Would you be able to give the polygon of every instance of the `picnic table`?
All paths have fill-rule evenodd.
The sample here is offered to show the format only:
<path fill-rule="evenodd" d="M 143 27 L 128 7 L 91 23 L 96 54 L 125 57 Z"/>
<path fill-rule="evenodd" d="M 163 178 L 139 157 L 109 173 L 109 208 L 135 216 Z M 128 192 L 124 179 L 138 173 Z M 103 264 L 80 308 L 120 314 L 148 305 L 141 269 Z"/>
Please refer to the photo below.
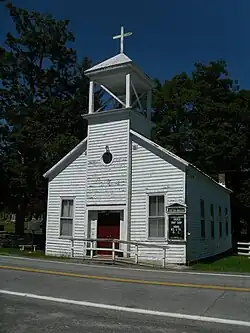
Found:
<path fill-rule="evenodd" d="M 26 249 L 30 249 L 34 251 L 32 252 L 36 252 L 36 249 L 37 245 L 27 244 L 21 244 L 23 245 L 19 245 L 20 251 L 24 251 Z"/>

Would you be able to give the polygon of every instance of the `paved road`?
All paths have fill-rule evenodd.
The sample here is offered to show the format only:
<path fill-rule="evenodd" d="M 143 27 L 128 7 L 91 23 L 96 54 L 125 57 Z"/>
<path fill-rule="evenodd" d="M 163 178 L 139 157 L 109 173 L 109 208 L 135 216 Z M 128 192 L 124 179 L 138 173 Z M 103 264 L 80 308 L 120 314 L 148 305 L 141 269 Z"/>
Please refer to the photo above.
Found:
<path fill-rule="evenodd" d="M 2 308 L 0 331 L 2 333 L 25 333 L 29 332 L 44 333 L 90 333 L 153 333 L 223 333 L 245 333 L 249 332 L 249 328 L 233 326 L 221 325 L 210 323 L 196 322 L 158 317 L 133 314 L 88 308 L 83 308 L 76 306 L 70 306 L 63 304 L 54 304 L 46 301 L 26 300 L 14 297 L 6 297 L 0 296 L 0 300 Z"/>
<path fill-rule="evenodd" d="M 23 259 L 4 256 L 0 256 L 0 266 L 8 266 L 32 268 L 37 269 L 80 274 L 84 274 L 92 276 L 97 276 L 115 278 L 149 281 L 166 282 L 178 284 L 195 284 L 207 286 L 217 286 L 241 288 L 250 288 L 250 275 L 222 274 L 210 273 L 201 273 L 185 271 L 168 271 L 144 269 L 122 268 L 114 266 L 93 265 L 85 264 L 78 264 L 39 260 L 29 259 L 25 258 Z"/>
<path fill-rule="evenodd" d="M 168 272 L 144 270 L 121 269 L 108 267 L 59 263 L 21 259 L 16 259 L 0 256 L 0 298 L 2 311 L 1 315 L 3 324 L 0 328 L 0 332 L 27 332 L 28 327 L 33 331 L 37 324 L 36 332 L 44 331 L 51 332 L 88 332 L 174 332 L 178 333 L 205 332 L 250 332 L 250 327 L 245 327 L 239 321 L 249 322 L 250 304 L 250 276 L 191 274 L 184 272 Z M 231 320 L 236 321 L 233 325 L 229 325 Z M 207 317 L 210 323 L 204 322 Z M 108 306 L 112 306 L 113 310 L 109 310 Z M 5 294 L 12 291 L 13 295 Z M 22 293 L 29 293 L 28 297 Z M 177 318 L 173 319 L 176 314 Z"/>

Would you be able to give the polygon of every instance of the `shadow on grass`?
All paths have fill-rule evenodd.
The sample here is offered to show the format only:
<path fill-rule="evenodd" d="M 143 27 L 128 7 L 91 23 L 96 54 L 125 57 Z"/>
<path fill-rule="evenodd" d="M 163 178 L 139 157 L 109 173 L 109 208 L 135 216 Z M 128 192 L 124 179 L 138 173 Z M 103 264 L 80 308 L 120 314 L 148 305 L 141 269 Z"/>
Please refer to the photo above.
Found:
<path fill-rule="evenodd" d="M 250 259 L 246 256 L 239 256 L 234 254 L 230 251 L 221 255 L 194 263 L 192 263 L 189 267 L 196 270 L 213 272 L 244 273 L 250 273 Z"/>

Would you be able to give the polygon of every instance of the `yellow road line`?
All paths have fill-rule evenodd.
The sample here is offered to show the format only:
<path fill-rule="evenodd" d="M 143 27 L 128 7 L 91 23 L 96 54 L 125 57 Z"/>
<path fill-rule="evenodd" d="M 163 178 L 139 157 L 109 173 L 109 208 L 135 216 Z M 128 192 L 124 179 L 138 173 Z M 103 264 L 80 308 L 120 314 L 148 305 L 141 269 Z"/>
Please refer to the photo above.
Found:
<path fill-rule="evenodd" d="M 190 288 L 207 289 L 211 289 L 221 291 L 249 292 L 250 292 L 250 288 L 236 287 L 229 286 L 211 285 L 201 284 L 183 283 L 171 282 L 157 281 L 153 281 L 133 279 L 113 277 L 103 276 L 90 275 L 77 273 L 66 272 L 46 270 L 41 269 L 29 268 L 25 267 L 11 266 L 0 265 L 0 269 L 19 271 L 44 274 L 54 275 L 58 276 L 71 277 L 88 279 L 108 281 L 116 282 L 141 284 L 148 285 L 153 285 L 171 287 L 183 287 Z"/>

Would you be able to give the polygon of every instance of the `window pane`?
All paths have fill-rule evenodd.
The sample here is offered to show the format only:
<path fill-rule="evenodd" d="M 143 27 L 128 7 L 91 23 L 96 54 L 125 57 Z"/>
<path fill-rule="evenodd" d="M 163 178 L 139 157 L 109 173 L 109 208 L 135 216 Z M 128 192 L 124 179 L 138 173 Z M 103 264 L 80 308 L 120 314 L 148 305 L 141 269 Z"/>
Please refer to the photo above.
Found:
<path fill-rule="evenodd" d="M 202 219 L 201 222 L 201 238 L 205 238 L 205 220 Z"/>
<path fill-rule="evenodd" d="M 61 212 L 61 216 L 67 216 L 67 201 L 66 200 L 62 200 Z"/>
<path fill-rule="evenodd" d="M 158 237 L 165 237 L 165 218 L 159 218 L 158 221 Z"/>
<path fill-rule="evenodd" d="M 73 220 L 71 219 L 66 219 L 62 218 L 61 221 L 61 236 L 72 236 L 72 230 Z"/>
<path fill-rule="evenodd" d="M 73 218 L 73 200 L 69 200 L 68 203 L 69 201 L 68 217 L 69 217 Z"/>
<path fill-rule="evenodd" d="M 215 236 L 215 228 L 214 221 L 211 221 L 211 238 L 214 238 Z"/>
<path fill-rule="evenodd" d="M 158 197 L 154 196 L 150 196 L 149 199 L 149 216 L 157 216 L 156 203 L 156 198 Z"/>
<path fill-rule="evenodd" d="M 62 207 L 61 216 L 64 217 L 71 217 L 72 219 L 73 215 L 73 200 L 62 200 Z"/>
<path fill-rule="evenodd" d="M 155 217 L 157 216 L 161 216 L 161 217 L 165 216 L 164 207 L 164 196 L 150 196 L 149 199 L 149 216 Z"/>
<path fill-rule="evenodd" d="M 149 237 L 157 237 L 157 224 L 156 222 L 155 224 L 156 220 L 155 218 L 149 218 Z"/>
<path fill-rule="evenodd" d="M 229 209 L 225 208 L 225 215 L 226 229 L 226 234 L 227 236 L 229 231 L 228 220 L 228 210 Z"/>
<path fill-rule="evenodd" d="M 165 236 L 165 218 L 149 218 L 149 237 L 159 237 L 164 238 Z"/>
<path fill-rule="evenodd" d="M 165 215 L 164 208 L 164 196 L 159 196 L 157 197 L 158 201 L 158 215 L 156 216 L 163 216 Z"/>
<path fill-rule="evenodd" d="M 221 239 L 222 235 L 222 223 L 223 222 L 219 221 L 219 236 Z"/>
<path fill-rule="evenodd" d="M 213 219 L 214 217 L 214 206 L 212 203 L 210 206 L 210 214 Z"/>
<path fill-rule="evenodd" d="M 200 199 L 200 213 L 202 218 L 206 217 L 205 216 L 205 212 L 204 201 L 203 199 Z"/>

